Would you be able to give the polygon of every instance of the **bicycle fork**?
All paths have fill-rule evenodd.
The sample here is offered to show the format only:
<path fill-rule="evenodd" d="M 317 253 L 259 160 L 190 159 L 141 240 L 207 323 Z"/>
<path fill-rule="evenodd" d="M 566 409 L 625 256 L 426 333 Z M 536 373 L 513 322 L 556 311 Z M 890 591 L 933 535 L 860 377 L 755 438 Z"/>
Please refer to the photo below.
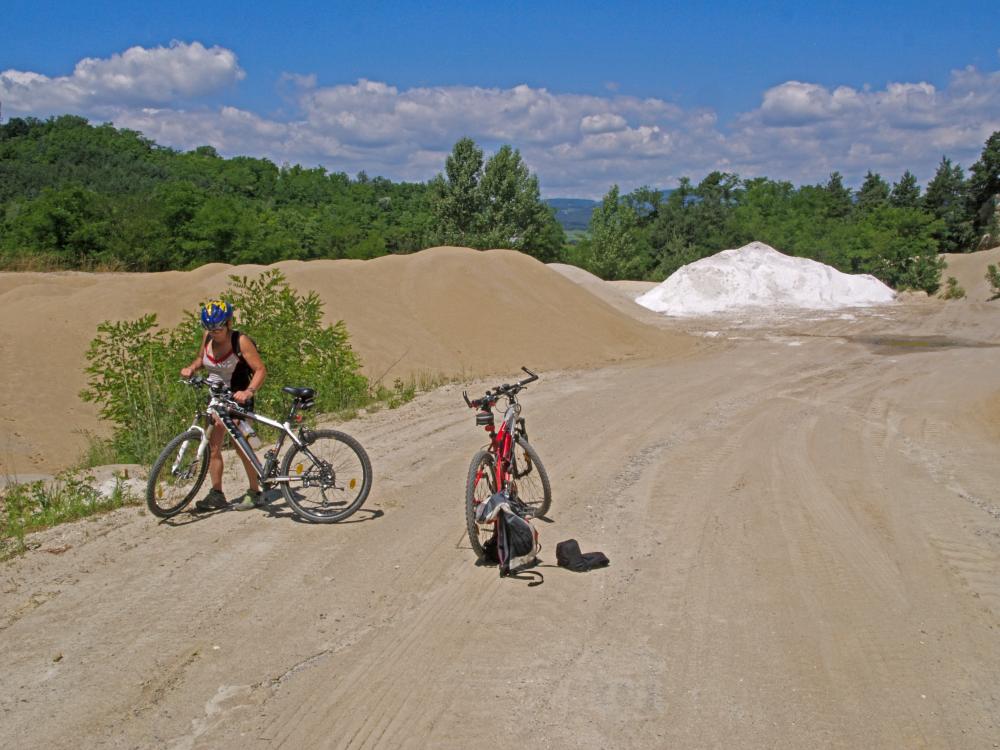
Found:
<path fill-rule="evenodd" d="M 198 448 L 198 461 L 204 460 L 205 452 L 208 447 L 209 440 L 205 429 L 195 423 L 190 426 L 189 430 L 194 429 L 201 433 L 201 436 Z M 176 458 L 171 467 L 171 474 L 175 476 L 192 441 L 185 441 L 178 453 Z"/>

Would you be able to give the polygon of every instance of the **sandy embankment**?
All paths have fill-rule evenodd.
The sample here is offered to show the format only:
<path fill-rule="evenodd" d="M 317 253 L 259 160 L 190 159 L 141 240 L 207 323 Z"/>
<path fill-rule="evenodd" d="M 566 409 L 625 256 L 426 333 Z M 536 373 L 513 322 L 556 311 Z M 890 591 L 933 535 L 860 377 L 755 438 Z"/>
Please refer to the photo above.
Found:
<path fill-rule="evenodd" d="M 946 282 L 948 277 L 955 277 L 958 284 L 966 293 L 965 299 L 970 302 L 985 302 L 991 300 L 994 294 L 990 285 L 986 279 L 986 272 L 988 264 L 1000 267 L 1000 247 L 974 253 L 958 254 L 945 254 L 946 267 L 942 274 L 942 287 L 939 295 L 944 293 L 947 288 Z"/>
<path fill-rule="evenodd" d="M 590 366 L 637 357 L 682 352 L 690 346 L 684 336 L 641 325 L 526 255 L 506 250 L 479 252 L 461 248 L 435 248 L 414 255 L 385 257 L 370 261 L 294 261 L 277 264 L 297 291 L 315 290 L 325 303 L 326 321 L 344 320 L 369 376 L 386 380 L 423 374 L 467 378 L 492 373 L 514 374 L 522 364 L 541 370 Z M 77 398 L 85 384 L 85 353 L 100 321 L 134 319 L 153 311 L 163 325 L 174 325 L 203 299 L 219 295 L 232 275 L 254 275 L 264 267 L 212 264 L 193 271 L 150 274 L 0 273 L 0 315 L 5 333 L 0 344 L 0 473 L 54 471 L 76 461 L 85 444 L 81 431 L 102 432 L 95 408 Z"/>

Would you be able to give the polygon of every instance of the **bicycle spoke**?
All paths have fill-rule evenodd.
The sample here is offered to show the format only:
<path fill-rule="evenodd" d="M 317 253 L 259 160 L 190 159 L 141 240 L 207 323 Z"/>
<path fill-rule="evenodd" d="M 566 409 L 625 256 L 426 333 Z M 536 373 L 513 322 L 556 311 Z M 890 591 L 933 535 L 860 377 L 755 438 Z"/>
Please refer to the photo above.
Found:
<path fill-rule="evenodd" d="M 371 471 L 367 456 L 359 444 L 349 436 L 333 431 L 322 431 L 306 449 L 292 452 L 286 457 L 284 467 L 290 481 L 283 488 L 287 500 L 299 514 L 310 520 L 322 522 L 341 520 L 357 510 L 367 497 L 371 481 Z"/>

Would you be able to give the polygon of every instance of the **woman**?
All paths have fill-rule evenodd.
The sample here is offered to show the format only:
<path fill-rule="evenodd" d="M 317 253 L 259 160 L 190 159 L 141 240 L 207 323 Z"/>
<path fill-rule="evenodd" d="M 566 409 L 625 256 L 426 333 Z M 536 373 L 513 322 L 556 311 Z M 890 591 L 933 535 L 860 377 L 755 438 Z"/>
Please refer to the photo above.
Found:
<path fill-rule="evenodd" d="M 197 371 L 204 368 L 208 373 L 209 382 L 223 383 L 231 388 L 235 401 L 252 411 L 254 396 L 266 379 L 266 369 L 252 338 L 232 329 L 233 305 L 221 299 L 202 304 L 201 321 L 207 332 L 202 341 L 198 355 L 189 366 L 181 369 L 181 377 L 189 378 Z M 223 464 L 221 449 L 223 438 L 227 432 L 217 416 L 215 422 L 216 429 L 211 429 L 209 469 L 212 487 L 205 497 L 195 503 L 196 511 L 209 511 L 230 507 L 222 490 Z M 241 451 L 237 451 L 244 464 L 249 481 L 249 488 L 238 502 L 231 506 L 238 510 L 252 509 L 263 504 L 258 478 L 253 466 Z"/>

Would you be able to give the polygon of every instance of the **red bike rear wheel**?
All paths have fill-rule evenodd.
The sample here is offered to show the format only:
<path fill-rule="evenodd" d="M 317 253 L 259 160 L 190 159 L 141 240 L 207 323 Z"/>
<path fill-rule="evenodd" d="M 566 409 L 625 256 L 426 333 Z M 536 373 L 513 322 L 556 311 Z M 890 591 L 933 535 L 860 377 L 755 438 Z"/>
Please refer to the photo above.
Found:
<path fill-rule="evenodd" d="M 482 558 L 484 553 L 484 545 L 494 533 L 494 524 L 483 525 L 476 523 L 476 511 L 479 505 L 489 499 L 496 491 L 495 460 L 492 454 L 487 451 L 480 451 L 475 454 L 470 466 L 467 480 L 465 508 L 468 535 L 471 547 L 478 558 Z"/>

